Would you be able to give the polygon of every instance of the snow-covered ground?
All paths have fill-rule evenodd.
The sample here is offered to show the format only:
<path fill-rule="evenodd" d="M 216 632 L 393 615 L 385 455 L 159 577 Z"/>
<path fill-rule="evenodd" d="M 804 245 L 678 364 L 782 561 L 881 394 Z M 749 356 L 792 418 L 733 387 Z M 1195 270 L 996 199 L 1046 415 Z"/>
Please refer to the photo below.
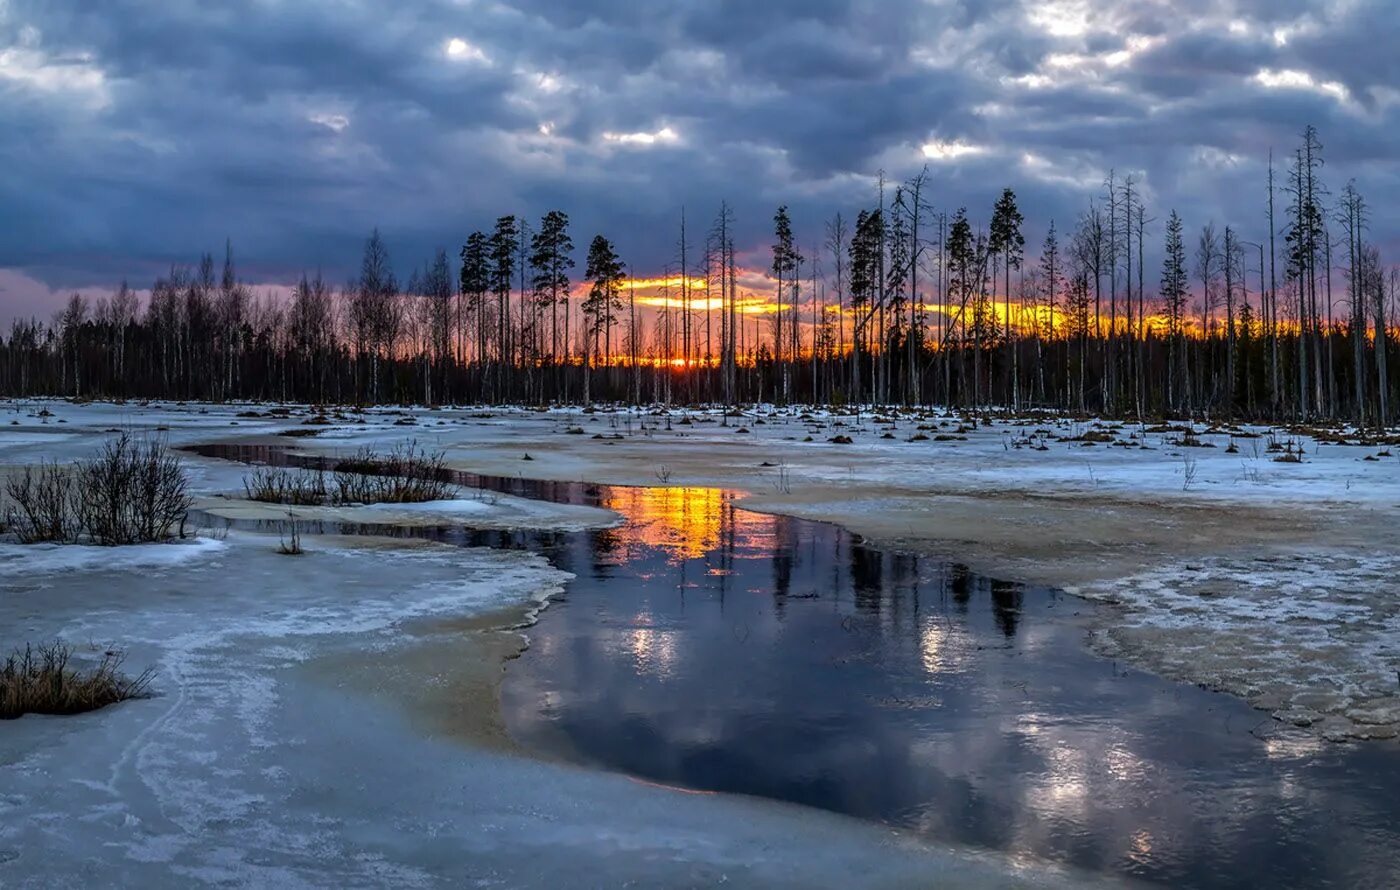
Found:
<path fill-rule="evenodd" d="M 464 627 L 522 620 L 568 577 L 533 555 L 385 539 L 307 537 L 305 556 L 280 555 L 275 537 L 237 531 L 175 543 L 111 549 L 0 544 L 0 646 L 62 638 L 87 654 L 122 647 L 130 670 L 155 669 L 154 697 L 74 717 L 27 716 L 0 727 L 0 886 L 510 886 L 785 887 L 1080 886 L 1098 881 L 1035 863 L 915 842 L 874 825 L 773 802 L 671 790 L 465 744 L 457 721 L 491 723 L 501 654 Z M 0 467 L 84 456 L 112 429 L 163 427 L 173 445 L 288 429 L 288 419 L 236 418 L 243 407 L 69 405 L 30 405 L 0 421 Z M 243 469 L 216 461 L 191 458 L 191 476 L 200 497 L 238 491 Z M 380 411 L 345 432 L 367 442 L 402 439 L 396 414 Z M 470 498 L 418 509 L 477 522 L 498 507 Z"/>
<path fill-rule="evenodd" d="M 84 456 L 94 448 L 94 435 L 127 429 L 160 431 L 174 445 L 267 436 L 288 430 L 319 433 L 292 443 L 304 451 L 348 454 L 362 446 L 384 449 L 411 439 L 466 463 L 474 448 L 513 449 L 518 461 L 532 444 L 548 443 L 548 461 L 542 467 L 516 462 L 505 475 L 578 480 L 570 470 L 606 465 L 607 458 L 589 459 L 576 454 L 579 445 L 647 444 L 655 461 L 705 459 L 706 473 L 670 479 L 668 484 L 708 484 L 723 474 L 768 487 L 787 463 L 808 482 L 879 484 L 974 493 L 1021 491 L 1048 494 L 1118 495 L 1191 504 L 1210 503 L 1301 507 L 1400 507 L 1400 445 L 1329 445 L 1287 429 L 1248 425 L 1211 428 L 1196 424 L 1198 447 L 1182 447 L 1180 433 L 1125 423 L 1055 419 L 999 419 L 967 429 L 957 417 L 935 412 L 848 415 L 819 411 L 760 409 L 723 423 L 720 411 L 582 412 L 576 409 L 470 408 L 436 410 L 376 408 L 360 413 L 331 413 L 325 428 L 304 422 L 317 413 L 297 405 L 284 416 L 267 416 L 269 406 L 186 403 L 73 404 L 60 400 L 0 400 L 0 460 L 11 464 Z M 222 461 L 200 467 L 207 488 L 236 490 L 243 471 Z M 633 469 L 636 484 L 656 484 L 657 463 L 643 462 Z M 1282 462 L 1271 446 L 1298 450 L 1300 462 Z M 852 446 L 829 443 L 837 434 L 853 437 Z M 1085 435 L 1108 436 L 1111 442 L 1084 442 Z M 766 473 L 753 473 L 758 461 L 769 462 Z"/>
<path fill-rule="evenodd" d="M 0 728 L 0 886 L 43 886 L 81 882 L 129 885 L 569 885 L 586 873 L 591 884 L 821 886 L 1083 882 L 1037 865 L 916 844 L 871 825 L 761 801 L 682 793 L 518 757 L 461 740 L 478 736 L 490 744 L 494 682 L 504 651 L 464 630 L 474 621 L 519 620 L 565 577 L 532 556 L 395 541 L 306 537 L 306 557 L 279 556 L 275 537 L 238 533 L 118 550 L 0 544 L 0 647 L 60 637 L 82 647 L 125 647 L 131 670 L 155 667 L 157 697 L 74 718 L 27 717 Z M 1400 727 L 1399 447 L 1328 444 L 1284 430 L 1197 431 L 1204 446 L 1182 445 L 1180 432 L 1057 420 L 998 421 L 968 429 L 954 416 L 872 417 L 763 410 L 727 420 L 717 412 L 627 412 L 477 408 L 330 413 L 324 425 L 309 408 L 260 405 L 86 404 L 49 400 L 0 403 L 0 469 L 85 456 L 117 430 L 157 430 L 175 445 L 228 441 L 279 442 L 315 455 L 387 448 L 413 437 L 458 468 L 501 476 L 746 489 L 748 507 L 840 522 L 863 534 L 964 562 L 987 574 L 1047 583 L 1118 605 L 1091 636 L 1098 649 L 1172 677 L 1222 688 L 1327 737 L 1392 736 Z M 465 491 L 438 504 L 330 509 L 324 517 L 373 522 L 580 528 L 612 523 L 611 514 Z M 186 455 L 198 503 L 231 515 L 277 515 L 282 510 L 241 502 L 244 467 Z M 1274 442 L 1302 461 L 1275 462 Z"/>
<path fill-rule="evenodd" d="M 1171 428 L 1054 418 L 996 418 L 975 424 L 938 412 L 844 414 L 765 407 L 726 419 L 720 411 L 626 411 L 516 408 L 392 409 L 329 413 L 324 423 L 305 407 L 75 404 L 51 400 L 0 404 L 0 465 L 87 454 L 105 430 L 162 428 L 173 444 L 267 437 L 288 430 L 317 433 L 290 443 L 309 453 L 348 454 L 363 446 L 386 450 L 409 438 L 444 453 L 455 467 L 503 476 L 652 485 L 731 487 L 749 491 L 748 507 L 841 522 L 859 533 L 968 563 L 985 574 L 1053 585 L 1118 606 L 1118 618 L 1092 636 L 1100 650 L 1176 678 L 1233 692 L 1289 721 L 1331 737 L 1396 735 L 1400 730 L 1400 455 L 1398 444 L 1330 444 L 1296 430 L 1255 426 Z M 516 524 L 570 528 L 611 522 L 604 513 L 468 492 L 456 501 L 410 507 L 312 508 L 303 515 L 416 524 L 463 521 L 486 527 Z M 242 469 L 221 461 L 190 459 L 200 504 L 228 516 L 282 517 L 286 510 L 240 502 Z M 1356 431 L 1340 430 L 1344 440 L 1362 442 Z"/>
<path fill-rule="evenodd" d="M 1288 721 L 1333 738 L 1394 736 L 1400 729 L 1400 557 L 1400 447 L 1339 430 L 1351 444 L 1333 444 L 1295 430 L 1257 426 L 1171 428 L 1066 419 L 996 419 L 969 425 L 956 416 L 935 413 L 842 415 L 818 411 L 760 409 L 726 420 L 719 412 L 531 410 L 518 408 L 406 412 L 373 413 L 297 443 L 311 452 L 389 446 L 409 432 L 445 451 L 457 467 L 500 475 L 652 485 L 735 487 L 749 491 L 748 507 L 841 522 L 864 534 L 970 563 L 985 573 L 1056 586 L 1119 606 L 1119 617 L 1092 637 L 1100 650 L 1175 678 L 1233 692 Z"/>
<path fill-rule="evenodd" d="M 606 527 L 617 522 L 619 517 L 609 511 L 580 506 L 555 504 L 492 492 L 472 492 L 460 490 L 453 498 L 419 503 L 388 503 L 340 506 L 292 506 L 249 501 L 238 492 L 199 499 L 194 505 L 208 514 L 230 519 L 331 521 L 364 524 L 386 524 L 411 527 L 467 524 L 476 529 L 509 529 L 523 527 L 567 531 Z"/>
<path fill-rule="evenodd" d="M 57 400 L 0 403 L 0 470 L 47 460 L 67 461 L 90 456 L 105 437 L 124 431 L 162 436 L 173 447 L 248 438 L 262 439 L 285 431 L 309 429 L 302 422 L 316 414 L 300 406 L 285 415 L 268 416 L 264 405 L 219 406 L 175 403 L 127 404 L 98 403 L 75 405 Z M 481 528 L 527 527 L 571 530 L 607 526 L 618 518 L 607 511 L 548 503 L 494 493 L 458 490 L 451 499 L 418 504 L 383 504 L 343 507 L 293 507 L 248 503 L 242 484 L 247 470 L 238 464 L 183 454 L 197 508 L 221 517 L 240 519 L 302 519 L 407 525 L 433 525 L 458 522 Z M 403 415 L 376 410 L 354 425 L 329 429 L 327 438 L 334 451 L 348 455 L 367 444 L 387 450 L 412 438 L 432 446 L 444 438 L 442 431 L 424 427 L 427 435 L 395 424 Z"/>

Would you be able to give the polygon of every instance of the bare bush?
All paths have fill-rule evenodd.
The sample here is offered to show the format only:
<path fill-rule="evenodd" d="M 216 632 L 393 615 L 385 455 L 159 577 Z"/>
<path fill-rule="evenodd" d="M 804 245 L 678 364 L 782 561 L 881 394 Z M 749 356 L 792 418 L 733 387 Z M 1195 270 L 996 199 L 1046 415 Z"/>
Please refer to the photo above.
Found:
<path fill-rule="evenodd" d="M 442 452 L 429 452 L 411 440 L 394 447 L 387 455 L 381 456 L 364 447 L 355 456 L 336 464 L 333 497 L 337 504 L 366 503 L 418 503 L 449 498 L 453 491 Z"/>
<path fill-rule="evenodd" d="M 278 552 L 283 555 L 301 555 L 305 552 L 302 548 L 300 530 L 294 513 L 288 512 L 288 520 L 283 523 L 283 530 L 279 537 L 279 547 Z"/>
<path fill-rule="evenodd" d="M 785 461 L 780 461 L 777 465 L 777 476 L 773 483 L 776 491 L 781 494 L 791 494 L 791 481 L 789 468 Z"/>
<path fill-rule="evenodd" d="M 7 521 L 23 543 L 46 541 L 73 543 L 86 539 L 99 545 L 112 546 L 157 541 L 170 537 L 176 525 L 182 525 L 192 502 L 182 464 L 160 438 L 137 439 L 125 433 L 105 443 L 95 458 L 75 462 L 67 469 L 54 461 L 26 468 L 6 483 L 6 495 L 13 505 L 7 508 Z"/>
<path fill-rule="evenodd" d="M 1189 490 L 1191 485 L 1195 483 L 1198 473 L 1198 461 L 1194 458 L 1187 455 L 1183 455 L 1183 491 Z"/>
<path fill-rule="evenodd" d="M 244 479 L 245 493 L 250 500 L 271 503 L 306 506 L 325 504 L 330 497 L 325 483 L 325 473 L 318 471 L 295 471 L 284 468 L 257 468 Z"/>
<path fill-rule="evenodd" d="M 125 676 L 120 669 L 123 662 L 123 653 L 108 650 L 94 667 L 84 670 L 71 667 L 72 649 L 64 644 L 56 642 L 50 645 L 17 650 L 0 665 L 0 719 L 14 719 L 26 713 L 69 715 L 95 710 L 120 701 L 148 697 L 153 671 L 148 670 L 133 678 Z"/>
<path fill-rule="evenodd" d="M 5 525 L 13 530 L 22 543 L 51 542 L 71 542 L 78 537 L 77 521 L 73 509 L 73 477 L 66 468 L 53 461 L 46 461 L 35 467 L 28 466 L 7 480 L 5 488 L 8 504 L 5 511 Z"/>
<path fill-rule="evenodd" d="M 104 444 L 97 457 L 76 465 L 77 515 L 82 526 L 95 543 L 103 545 L 122 545 L 161 540 L 170 537 L 177 524 L 182 524 L 192 502 L 181 463 L 160 438 L 137 439 L 123 434 Z"/>
<path fill-rule="evenodd" d="M 396 446 L 385 456 L 364 447 L 350 457 L 339 460 L 333 465 L 328 485 L 325 473 L 319 470 L 258 469 L 245 478 L 244 487 L 250 499 L 264 502 L 297 505 L 339 505 L 385 503 L 418 503 L 449 498 L 454 491 L 442 453 L 427 451 L 411 441 Z"/>

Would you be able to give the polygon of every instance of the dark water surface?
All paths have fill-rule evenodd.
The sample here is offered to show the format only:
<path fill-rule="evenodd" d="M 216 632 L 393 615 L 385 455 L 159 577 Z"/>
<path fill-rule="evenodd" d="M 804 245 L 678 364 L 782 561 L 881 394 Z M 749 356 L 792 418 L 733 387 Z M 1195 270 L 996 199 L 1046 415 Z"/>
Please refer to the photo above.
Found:
<path fill-rule="evenodd" d="M 686 788 L 772 797 L 887 823 L 929 837 L 1181 886 L 1400 887 L 1400 744 L 1331 744 L 1283 727 L 1234 698 L 1155 678 L 1087 653 L 1084 627 L 1101 607 L 1051 590 L 1000 582 L 949 564 L 873 548 L 835 525 L 743 511 L 735 494 L 715 489 L 599 486 L 458 475 L 463 484 L 558 502 L 609 507 L 626 519 L 619 528 L 581 533 L 477 531 L 456 526 L 406 532 L 457 543 L 532 550 L 577 576 L 530 630 L 531 646 L 507 671 L 502 698 L 507 727 L 522 746 L 548 755 Z M 296 461 L 279 448 L 210 446 L 194 449 L 208 456 L 271 463 Z M 336 527 L 337 531 L 387 532 L 383 527 Z"/>

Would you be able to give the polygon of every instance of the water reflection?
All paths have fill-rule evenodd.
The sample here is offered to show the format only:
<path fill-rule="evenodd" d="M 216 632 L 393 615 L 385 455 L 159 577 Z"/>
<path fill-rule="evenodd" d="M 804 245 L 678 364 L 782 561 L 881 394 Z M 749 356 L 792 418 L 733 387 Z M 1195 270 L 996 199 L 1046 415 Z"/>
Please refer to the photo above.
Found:
<path fill-rule="evenodd" d="M 735 516 L 730 499 L 721 490 L 702 488 L 613 488 L 601 499 L 602 505 L 625 516 L 627 521 L 616 534 L 628 547 L 629 555 L 638 547 L 650 547 L 666 552 L 673 562 L 685 559 L 699 559 L 719 548 L 722 535 L 731 534 Z"/>
<path fill-rule="evenodd" d="M 527 748 L 681 787 L 769 796 L 896 824 L 933 837 L 1180 885 L 1385 886 L 1397 871 L 1400 836 L 1392 800 L 1400 787 L 1400 749 L 1391 744 L 1340 747 L 1272 731 L 1252 734 L 1264 717 L 1233 699 L 1165 682 L 1089 656 L 1072 613 L 1093 608 L 1050 591 L 982 577 L 963 567 L 880 550 L 832 525 L 750 513 L 731 492 L 692 488 L 632 489 L 461 475 L 458 482 L 531 497 L 610 507 L 626 519 L 618 528 L 585 533 L 486 532 L 456 527 L 401 532 L 474 545 L 531 549 L 577 575 L 563 600 L 543 613 L 528 651 L 507 670 L 502 706 L 510 732 Z M 285 462 L 286 454 L 226 450 L 217 456 Z M 384 527 L 334 530 L 384 533 Z"/>
<path fill-rule="evenodd" d="M 572 585 L 567 604 L 546 611 L 531 637 L 540 642 L 509 670 L 502 696 L 507 725 L 522 745 L 569 759 L 682 787 L 770 796 L 897 824 L 937 838 L 1045 857 L 1091 869 L 1186 885 L 1363 883 L 1392 873 L 1398 839 L 1386 790 L 1400 788 L 1395 748 L 1319 749 L 1307 765 L 1279 771 L 1269 759 L 1279 747 L 1247 732 L 1262 716 L 1231 699 L 1128 671 L 1085 654 L 1080 626 L 1057 616 L 1092 607 L 1053 592 L 983 577 L 964 567 L 881 550 L 832 525 L 749 513 L 728 493 L 682 488 L 654 498 L 605 488 L 602 501 L 627 518 L 611 535 L 620 545 L 589 583 Z M 600 535 L 570 540 L 553 558 L 565 569 L 591 558 Z"/>
<path fill-rule="evenodd" d="M 991 602 L 998 626 L 1007 638 L 1014 637 L 1020 615 L 1022 596 L 1020 585 L 991 579 L 989 583 Z"/>

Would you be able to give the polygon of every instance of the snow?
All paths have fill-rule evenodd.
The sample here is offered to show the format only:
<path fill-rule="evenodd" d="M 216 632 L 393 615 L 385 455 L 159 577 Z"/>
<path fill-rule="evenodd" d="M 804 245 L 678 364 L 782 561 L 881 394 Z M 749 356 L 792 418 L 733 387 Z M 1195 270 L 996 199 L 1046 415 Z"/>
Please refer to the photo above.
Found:
<path fill-rule="evenodd" d="M 416 503 L 387 503 L 332 506 L 300 506 L 255 502 L 230 494 L 201 498 L 195 502 L 195 508 L 221 518 L 278 521 L 287 519 L 368 524 L 388 524 L 406 527 L 467 524 L 476 529 L 512 529 L 524 527 L 565 531 L 579 531 L 615 525 L 620 519 L 613 511 L 574 505 L 556 504 L 489 492 L 479 492 L 475 496 Z"/>
<path fill-rule="evenodd" d="M 361 521 L 422 522 L 468 522 L 476 529 L 524 526 L 564 530 L 581 530 L 615 525 L 621 519 L 612 511 L 571 505 L 555 504 L 483 490 L 472 497 L 408 504 L 375 504 L 348 508 L 350 518 Z"/>
<path fill-rule="evenodd" d="M 305 430 L 304 421 L 320 413 L 306 406 L 282 406 L 260 403 L 209 405 L 198 403 L 74 403 L 53 399 L 0 401 L 0 478 L 6 468 L 50 460 L 66 462 L 91 456 L 105 439 L 123 432 L 158 435 L 173 447 L 214 442 L 247 440 L 258 441 L 287 430 Z M 612 512 L 583 507 L 550 504 L 506 495 L 462 492 L 452 500 L 414 504 L 386 504 L 336 508 L 250 509 L 242 497 L 246 467 L 226 461 L 203 458 L 187 453 L 182 455 L 193 494 L 201 496 L 195 506 L 219 516 L 282 519 L 290 512 L 297 518 L 417 525 L 470 520 L 478 528 L 530 527 L 566 530 L 607 527 L 618 520 Z M 365 445 L 384 452 L 412 438 L 429 450 L 449 446 L 479 411 L 412 411 L 376 408 L 357 414 L 333 416 L 346 418 L 331 427 L 309 427 L 323 432 L 320 437 L 296 441 L 294 451 L 318 454 L 349 454 Z M 419 426 L 404 427 L 397 424 L 406 416 L 420 417 Z M 239 416 L 251 414 L 266 415 L 272 411 L 287 412 L 273 416 Z"/>
<path fill-rule="evenodd" d="M 1096 648 L 1167 676 L 1232 692 L 1281 718 L 1333 738 L 1390 736 L 1400 732 L 1400 654 L 1394 604 L 1400 601 L 1393 532 L 1400 520 L 1400 445 L 1327 443 L 1298 430 L 1249 424 L 1225 427 L 1191 426 L 1199 445 L 1184 444 L 1178 423 L 1163 432 L 1145 424 L 1048 418 L 1000 419 L 968 428 L 961 417 L 943 412 L 842 414 L 764 407 L 722 424 L 719 411 L 604 411 L 499 409 L 416 413 L 439 446 L 457 467 L 501 474 L 521 472 L 523 452 L 537 458 L 524 472 L 543 478 L 655 485 L 663 465 L 670 485 L 746 488 L 757 508 L 849 523 L 881 538 L 947 541 L 951 558 L 975 559 L 984 573 L 1055 583 L 1084 596 L 1118 603 L 1115 623 L 1094 633 Z M 398 431 L 378 423 L 334 433 L 355 442 L 379 443 Z M 1271 446 L 1291 449 L 1302 461 L 1280 462 Z M 954 509 L 960 500 L 986 508 L 973 515 Z M 1211 579 L 1207 596 L 1193 591 L 1205 571 Z M 839 433 L 855 440 L 848 446 L 827 441 Z M 1353 429 L 1336 430 L 1355 443 L 1362 437 Z"/>
<path fill-rule="evenodd" d="M 902 838 L 881 827 L 761 800 L 690 794 L 482 749 L 409 704 L 427 694 L 457 703 L 453 719 L 484 721 L 494 702 L 457 695 L 463 666 L 486 662 L 455 621 L 509 610 L 521 622 L 568 578 L 534 556 L 390 541 L 305 536 L 306 556 L 278 556 L 275 537 L 238 533 L 123 549 L 0 544 L 0 646 L 61 638 L 85 649 L 126 648 L 130 669 L 155 668 L 157 697 L 76 718 L 26 717 L 0 729 L 0 885 L 281 886 L 570 886 L 585 874 L 614 886 L 766 886 L 1085 885 L 1086 876 Z M 719 411 L 622 412 L 511 408 L 379 409 L 339 416 L 294 447 L 313 455 L 392 446 L 412 437 L 464 469 L 501 475 L 657 485 L 663 465 L 670 485 L 747 488 L 762 508 L 851 522 L 908 523 L 910 537 L 949 538 L 971 558 L 988 549 L 984 530 L 942 519 L 933 507 L 963 498 L 992 504 L 998 524 L 1048 542 L 1039 554 L 1129 509 L 1137 519 L 1208 510 L 1239 519 L 1235 539 L 1168 549 L 1147 530 L 1065 585 L 1079 595 L 1116 604 L 1111 622 L 1092 628 L 1092 646 L 1167 676 L 1223 689 L 1324 737 L 1387 736 L 1400 729 L 1400 566 L 1392 532 L 1400 521 L 1400 447 L 1335 445 L 1287 431 L 1247 425 L 1236 435 L 1201 432 L 1202 448 L 1138 425 L 1066 420 L 1000 421 L 960 432 L 956 416 L 900 416 L 893 426 L 862 416 L 762 408 L 722 426 Z M 174 445 L 266 438 L 303 425 L 315 412 L 300 405 L 268 418 L 275 405 L 87 404 L 35 400 L 0 403 L 0 468 L 84 457 L 115 430 L 156 431 Z M 609 513 L 467 492 L 431 504 L 295 509 L 342 511 L 351 521 L 588 529 L 616 521 Z M 193 493 L 216 511 L 240 507 L 243 466 L 186 455 Z M 1301 444 L 1302 463 L 1278 463 L 1266 448 L 1271 439 Z M 1087 431 L 1106 432 L 1131 446 L 1073 441 Z"/>
<path fill-rule="evenodd" d="M 123 432 L 157 435 L 173 446 L 253 435 L 267 435 L 296 426 L 299 420 L 286 418 L 238 418 L 238 413 L 257 409 L 247 405 L 209 406 L 192 403 L 97 403 L 73 404 L 59 399 L 0 400 L 0 469 L 54 459 L 63 463 L 92 456 L 103 440 Z M 190 457 L 185 460 L 193 491 L 229 491 L 241 488 L 242 468 L 226 462 L 206 461 Z"/>
<path fill-rule="evenodd" d="M 12 577 L 46 575 L 54 573 L 106 569 L 113 571 L 156 571 L 172 569 L 194 560 L 206 559 L 224 550 L 225 543 L 205 536 L 185 540 L 120 547 L 107 547 L 83 545 L 36 544 L 26 545 L 0 542 L 0 574 Z"/>
<path fill-rule="evenodd" d="M 865 420 L 860 428 L 822 426 L 813 443 L 783 441 L 783 448 L 809 453 L 814 465 L 804 465 L 803 474 L 830 480 L 901 484 L 913 488 L 936 485 L 940 490 L 975 492 L 1012 490 L 1042 493 L 1118 494 L 1186 502 L 1249 503 L 1297 502 L 1395 505 L 1400 499 L 1400 465 L 1396 457 L 1363 460 L 1387 449 L 1318 444 L 1315 439 L 1250 424 L 1239 428 L 1247 437 L 1236 438 L 1226 433 L 1200 433 L 1204 447 L 1181 447 L 1179 433 L 1152 432 L 1136 425 L 1063 421 L 1000 422 L 959 433 L 956 419 L 944 417 L 937 429 L 918 431 L 916 423 L 907 419 L 894 428 L 895 440 L 878 438 L 888 427 Z M 1302 463 L 1278 463 L 1266 449 L 1271 440 L 1300 442 L 1304 452 Z M 1068 441 L 1089 431 L 1108 431 L 1116 440 L 1132 446 Z M 797 419 L 781 418 L 782 434 L 757 428 L 756 443 L 793 434 Z M 855 446 L 832 445 L 824 440 L 839 431 L 856 439 Z M 938 434 L 966 436 L 966 440 L 933 441 Z M 927 442 L 907 442 L 915 431 L 931 437 Z M 1046 446 L 1046 451 L 1036 450 L 1027 440 Z M 1239 451 L 1228 452 L 1232 439 Z"/>
<path fill-rule="evenodd" d="M 405 504 L 379 504 L 367 505 L 366 509 L 388 512 L 421 513 L 440 515 L 460 514 L 470 516 L 478 516 L 491 513 L 493 504 L 481 499 L 451 499 Z"/>

